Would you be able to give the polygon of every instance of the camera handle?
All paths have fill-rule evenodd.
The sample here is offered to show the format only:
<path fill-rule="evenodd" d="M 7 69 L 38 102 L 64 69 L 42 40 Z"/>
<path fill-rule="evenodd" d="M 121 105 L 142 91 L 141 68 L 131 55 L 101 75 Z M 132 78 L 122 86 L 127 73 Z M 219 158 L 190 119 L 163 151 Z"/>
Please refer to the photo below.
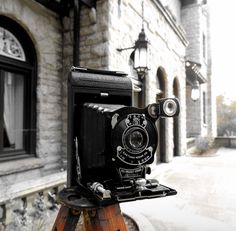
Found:
<path fill-rule="evenodd" d="M 79 195 L 78 191 L 72 188 L 64 188 L 59 194 L 59 201 L 62 205 L 57 215 L 52 231 L 76 231 L 80 217 L 83 213 L 83 229 L 81 230 L 88 231 L 127 231 L 127 229 L 121 211 L 119 203 L 111 204 L 113 205 L 102 206 L 98 207 L 86 198 L 81 195 Z"/>

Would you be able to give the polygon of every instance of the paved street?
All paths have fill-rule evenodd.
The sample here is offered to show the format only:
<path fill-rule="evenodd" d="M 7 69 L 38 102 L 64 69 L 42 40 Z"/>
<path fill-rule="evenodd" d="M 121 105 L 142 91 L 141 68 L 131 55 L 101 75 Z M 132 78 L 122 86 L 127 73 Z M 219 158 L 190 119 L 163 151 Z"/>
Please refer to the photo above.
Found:
<path fill-rule="evenodd" d="M 213 231 L 229 231 L 236 230 L 236 149 L 232 149 L 220 148 L 214 156 L 190 157 L 191 156 L 175 157 L 171 163 L 167 164 L 161 164 L 155 167 L 150 178 L 154 178 L 159 179 L 160 183 L 173 188 L 179 192 L 176 196 L 138 201 L 121 204 L 122 211 L 134 218 L 140 227 L 140 231 Z"/>

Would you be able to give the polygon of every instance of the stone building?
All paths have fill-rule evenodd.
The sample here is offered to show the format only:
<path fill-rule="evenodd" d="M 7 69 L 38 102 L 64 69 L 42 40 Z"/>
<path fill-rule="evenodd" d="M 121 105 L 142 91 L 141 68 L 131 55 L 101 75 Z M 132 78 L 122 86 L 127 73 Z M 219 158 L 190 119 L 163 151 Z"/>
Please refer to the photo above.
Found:
<path fill-rule="evenodd" d="M 28 206 L 34 212 L 36 202 L 47 198 L 45 205 L 45 210 L 55 208 L 53 197 L 65 181 L 67 138 L 67 78 L 71 65 L 78 65 L 91 68 L 125 71 L 133 81 L 134 105 L 142 106 L 155 102 L 160 97 L 178 97 L 181 105 L 181 112 L 179 117 L 174 119 L 160 120 L 157 125 L 160 136 L 156 161 L 169 162 L 176 155 L 182 155 L 186 153 L 187 145 L 187 137 L 215 135 L 214 100 L 212 96 L 211 81 L 211 67 L 209 21 L 206 1 L 194 0 L 190 1 L 180 0 L 165 1 L 153 0 L 144 1 L 143 14 L 141 0 L 101 0 L 93 1 L 83 0 L 79 1 L 65 0 L 0 0 L 0 137 L 0 183 L 2 187 L 0 194 L 0 224 L 10 224 L 14 216 L 21 216 L 22 223 Z M 133 46 L 142 28 L 142 23 L 149 42 L 149 70 L 144 77 L 146 83 L 144 88 L 133 67 L 134 54 L 132 49 L 118 51 L 117 48 L 125 48 Z M 199 101 L 193 102 L 190 97 L 192 86 L 195 80 L 199 81 L 201 93 Z M 15 205 L 20 205 L 21 211 L 20 215 L 13 209 Z M 14 213 L 8 213 L 11 208 Z"/>
<path fill-rule="evenodd" d="M 183 27 L 186 32 L 186 36 L 189 44 L 186 50 L 186 84 L 187 114 L 187 138 L 198 136 L 205 137 L 216 137 L 216 110 L 214 90 L 212 87 L 211 58 L 210 27 L 210 13 L 209 8 L 205 1 L 183 1 L 181 14 Z M 199 84 L 199 100 L 195 101 L 191 100 L 191 90 L 196 80 Z"/>

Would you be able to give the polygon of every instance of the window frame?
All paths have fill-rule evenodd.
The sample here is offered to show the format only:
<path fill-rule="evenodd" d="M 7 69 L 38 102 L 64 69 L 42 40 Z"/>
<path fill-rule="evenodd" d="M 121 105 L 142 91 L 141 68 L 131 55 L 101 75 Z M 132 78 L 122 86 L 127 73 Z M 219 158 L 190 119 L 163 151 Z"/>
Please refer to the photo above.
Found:
<path fill-rule="evenodd" d="M 7 17 L 0 15 L 0 26 L 11 32 L 18 40 L 22 46 L 26 57 L 26 61 L 23 61 L 1 55 L 0 56 L 0 136 L 0 162 L 16 159 L 31 157 L 36 155 L 36 98 L 37 76 L 37 63 L 36 54 L 33 43 L 28 35 L 22 27 L 12 20 Z M 23 75 L 24 81 L 24 95 L 23 118 L 23 150 L 3 150 L 3 131 L 3 109 L 4 87 L 3 82 L 4 84 L 3 73 L 6 72 L 10 72 L 19 74 Z"/>
<path fill-rule="evenodd" d="M 206 42 L 207 39 L 205 33 L 202 33 L 202 54 L 204 61 L 207 61 L 207 40 Z"/>
<path fill-rule="evenodd" d="M 203 100 L 203 124 L 206 125 L 207 125 L 207 99 L 206 96 L 207 98 L 206 93 L 204 90 L 202 94 Z"/>

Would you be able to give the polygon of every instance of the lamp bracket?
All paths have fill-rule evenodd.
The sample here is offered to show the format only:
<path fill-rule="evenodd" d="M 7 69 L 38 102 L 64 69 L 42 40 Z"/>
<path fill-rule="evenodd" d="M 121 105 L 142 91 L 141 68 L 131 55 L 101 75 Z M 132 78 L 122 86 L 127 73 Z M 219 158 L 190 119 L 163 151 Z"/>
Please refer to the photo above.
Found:
<path fill-rule="evenodd" d="M 135 49 L 135 46 L 131 46 L 133 47 L 121 48 L 117 48 L 116 50 L 120 52 L 125 51 L 123 50 Z"/>

